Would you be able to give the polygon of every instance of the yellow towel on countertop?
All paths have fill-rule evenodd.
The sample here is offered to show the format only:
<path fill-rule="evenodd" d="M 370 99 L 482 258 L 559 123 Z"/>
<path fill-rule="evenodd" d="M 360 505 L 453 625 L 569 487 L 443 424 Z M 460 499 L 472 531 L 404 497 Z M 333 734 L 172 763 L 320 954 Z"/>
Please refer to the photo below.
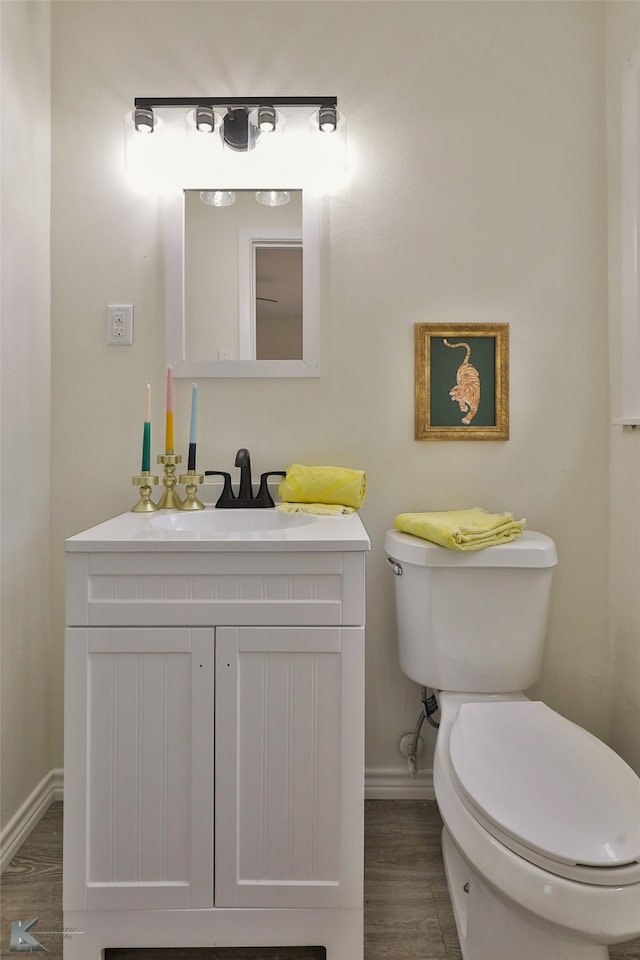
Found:
<path fill-rule="evenodd" d="M 464 510 L 400 514 L 395 517 L 394 526 L 397 530 L 414 535 L 451 549 L 465 551 L 470 551 L 510 542 L 521 534 L 526 524 L 526 519 L 514 520 L 511 513 L 490 513 L 483 509 L 477 507 Z"/>
<path fill-rule="evenodd" d="M 301 513 L 330 516 L 351 514 L 355 512 L 355 508 L 338 504 L 310 503 L 301 503 L 283 502 L 276 505 L 276 509 L 285 513 Z"/>
<path fill-rule="evenodd" d="M 366 479 L 364 471 L 332 466 L 307 466 L 299 464 L 293 464 L 287 469 L 285 478 L 280 483 L 278 492 L 282 501 L 296 503 L 333 504 L 359 509 L 363 504 L 366 494 Z"/>

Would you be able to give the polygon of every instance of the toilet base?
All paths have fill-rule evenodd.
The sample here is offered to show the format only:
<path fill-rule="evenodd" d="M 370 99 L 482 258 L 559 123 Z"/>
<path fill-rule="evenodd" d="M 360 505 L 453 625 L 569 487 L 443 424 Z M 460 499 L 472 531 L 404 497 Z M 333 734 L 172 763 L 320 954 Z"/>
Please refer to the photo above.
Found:
<path fill-rule="evenodd" d="M 606 946 L 575 939 L 566 931 L 541 923 L 533 916 L 514 903 L 503 900 L 477 876 L 461 855 L 445 827 L 442 834 L 442 847 L 446 876 L 462 953 L 464 960 L 554 960 L 608 960 L 609 952 Z"/>

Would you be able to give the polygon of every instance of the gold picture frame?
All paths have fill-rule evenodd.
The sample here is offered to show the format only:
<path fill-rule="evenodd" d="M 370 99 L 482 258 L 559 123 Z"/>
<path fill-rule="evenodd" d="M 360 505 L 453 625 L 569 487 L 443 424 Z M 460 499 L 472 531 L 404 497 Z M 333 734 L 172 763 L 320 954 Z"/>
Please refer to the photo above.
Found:
<path fill-rule="evenodd" d="M 509 324 L 445 324 L 415 323 L 415 440 L 508 440 L 509 434 Z"/>

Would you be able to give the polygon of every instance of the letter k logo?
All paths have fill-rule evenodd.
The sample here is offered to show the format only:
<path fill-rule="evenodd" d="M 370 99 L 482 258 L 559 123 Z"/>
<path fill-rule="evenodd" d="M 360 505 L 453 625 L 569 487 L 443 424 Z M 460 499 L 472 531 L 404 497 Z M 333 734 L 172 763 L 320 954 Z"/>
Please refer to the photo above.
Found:
<path fill-rule="evenodd" d="M 47 948 L 33 937 L 28 932 L 37 922 L 38 918 L 34 917 L 24 921 L 15 920 L 11 922 L 10 947 L 10 951 L 35 952 L 48 952 Z"/>

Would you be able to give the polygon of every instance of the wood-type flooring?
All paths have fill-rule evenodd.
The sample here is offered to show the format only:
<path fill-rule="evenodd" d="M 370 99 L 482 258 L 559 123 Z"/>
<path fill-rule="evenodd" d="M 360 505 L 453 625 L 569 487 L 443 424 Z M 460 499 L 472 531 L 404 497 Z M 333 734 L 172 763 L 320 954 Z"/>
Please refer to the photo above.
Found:
<path fill-rule="evenodd" d="M 462 960 L 446 886 L 440 848 L 441 821 L 434 801 L 391 801 L 374 800 L 365 802 L 365 960 Z M 8 866 L 0 879 L 0 960 L 14 960 L 26 954 L 10 950 L 10 922 L 38 916 L 31 932 L 49 952 L 29 955 L 54 960 L 63 960 L 63 937 L 77 935 L 63 931 L 61 899 L 62 891 L 62 803 L 54 803 Z M 325 952 L 322 948 L 218 948 L 143 950 L 114 949 L 105 951 L 105 960 L 324 960 Z M 610 960 L 640 960 L 640 943 L 640 939 L 610 948 Z"/>

